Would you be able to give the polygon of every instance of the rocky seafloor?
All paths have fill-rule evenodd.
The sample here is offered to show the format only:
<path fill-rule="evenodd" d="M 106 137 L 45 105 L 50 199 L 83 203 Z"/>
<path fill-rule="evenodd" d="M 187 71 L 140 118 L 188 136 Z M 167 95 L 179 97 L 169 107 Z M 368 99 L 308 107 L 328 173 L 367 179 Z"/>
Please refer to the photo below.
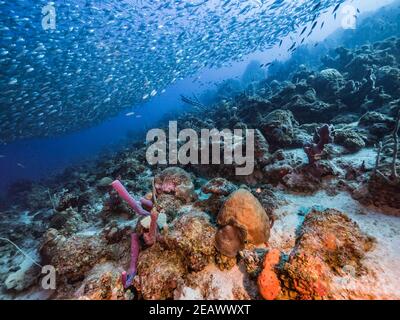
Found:
<path fill-rule="evenodd" d="M 0 268 L 1 298 L 7 299 L 269 299 L 400 299 L 400 161 L 397 156 L 400 114 L 400 38 L 393 38 L 351 49 L 337 48 L 334 55 L 323 57 L 321 67 L 316 71 L 300 65 L 283 83 L 270 78 L 252 84 L 243 94 L 221 100 L 204 110 L 192 109 L 177 117 L 179 129 L 245 128 L 256 129 L 255 150 L 256 160 L 254 173 L 248 176 L 235 176 L 235 165 L 193 165 L 174 167 L 147 165 L 145 144 L 135 144 L 116 154 L 70 168 L 57 177 L 39 183 L 21 182 L 11 187 L 6 199 L 13 204 L 0 211 Z M 142 199 L 142 208 L 151 211 L 151 216 L 140 216 L 120 197 L 111 184 L 118 179 L 135 199 Z M 41 286 L 42 274 L 39 265 L 53 265 L 56 270 L 56 290 L 44 290 Z"/>

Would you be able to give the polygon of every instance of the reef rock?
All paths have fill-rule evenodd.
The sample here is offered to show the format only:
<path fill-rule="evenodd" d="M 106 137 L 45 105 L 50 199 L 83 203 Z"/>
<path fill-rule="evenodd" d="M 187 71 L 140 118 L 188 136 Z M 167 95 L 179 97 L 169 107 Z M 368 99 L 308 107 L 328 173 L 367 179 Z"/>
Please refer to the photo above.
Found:
<path fill-rule="evenodd" d="M 268 216 L 270 221 L 271 227 L 272 229 L 273 222 L 275 218 L 274 215 L 274 210 L 278 208 L 281 203 L 282 199 L 275 194 L 271 185 L 261 185 L 257 188 L 254 188 L 252 191 L 253 195 L 256 197 L 263 207 L 266 212 Z"/>
<path fill-rule="evenodd" d="M 163 300 L 173 298 L 174 292 L 178 285 L 183 279 L 187 272 L 186 266 L 183 261 L 182 256 L 175 251 L 167 250 L 163 249 L 157 242 L 155 245 L 140 253 L 138 262 L 137 275 L 134 280 L 134 286 L 145 300 Z"/>
<path fill-rule="evenodd" d="M 311 103 L 306 100 L 304 96 L 297 95 L 286 104 L 283 108 L 290 110 L 293 114 L 296 119 L 301 123 L 320 122 L 327 122 L 331 119 L 337 114 L 338 110 L 337 104 L 329 103 L 319 100 L 317 100 Z"/>
<path fill-rule="evenodd" d="M 376 84 L 377 86 L 381 86 L 384 88 L 385 92 L 389 93 L 390 95 L 399 96 L 400 94 L 400 69 L 389 66 L 383 66 L 378 70 L 377 75 Z"/>
<path fill-rule="evenodd" d="M 227 180 L 223 178 L 214 178 L 206 183 L 202 188 L 202 192 L 206 194 L 210 194 L 220 196 L 227 196 L 229 195 L 237 189 L 236 186 Z"/>
<path fill-rule="evenodd" d="M 96 235 L 77 234 L 67 238 L 55 229 L 49 229 L 43 238 L 43 242 L 40 251 L 42 262 L 47 265 L 51 265 L 56 268 L 58 279 L 64 282 L 71 283 L 77 282 L 83 280 L 87 272 L 95 265 L 104 260 L 113 259 L 113 250 L 109 247 L 104 239 Z M 124 245 L 119 244 L 119 247 L 124 251 Z M 126 247 L 126 252 L 129 252 Z"/>
<path fill-rule="evenodd" d="M 314 87 L 316 91 L 318 96 L 322 97 L 324 99 L 328 99 L 333 98 L 335 94 L 344 84 L 344 79 L 340 72 L 335 69 L 327 69 L 323 70 L 315 77 L 314 82 Z"/>
<path fill-rule="evenodd" d="M 343 275 L 345 266 L 350 266 L 355 269 L 356 275 L 360 275 L 365 271 L 362 262 L 363 257 L 367 251 L 371 250 L 373 243 L 373 239 L 362 233 L 358 225 L 341 212 L 331 209 L 321 212 L 314 209 L 307 214 L 304 222 L 300 230 L 296 245 L 284 267 L 287 274 L 290 290 L 294 290 L 300 299 L 328 299 L 331 295 L 330 289 L 334 277 Z"/>
<path fill-rule="evenodd" d="M 213 178 L 204 185 L 201 189 L 203 193 L 209 195 L 209 197 L 204 199 L 205 198 L 199 199 L 195 206 L 199 206 L 202 210 L 215 216 L 217 216 L 227 197 L 233 192 L 237 190 L 237 188 L 234 184 L 223 178 Z"/>
<path fill-rule="evenodd" d="M 386 134 L 392 133 L 394 126 L 394 120 L 386 115 L 373 111 L 364 114 L 359 120 L 359 127 L 365 128 L 372 134 L 382 139 Z"/>
<path fill-rule="evenodd" d="M 400 198 L 399 194 L 400 186 L 400 179 L 393 181 L 386 179 L 379 175 L 375 175 L 370 178 L 365 186 L 362 187 L 361 190 L 356 190 L 357 194 L 353 194 L 353 197 L 366 204 L 373 204 L 378 207 L 386 206 L 397 209 L 400 209 Z M 400 213 L 395 214 L 400 216 Z"/>
<path fill-rule="evenodd" d="M 353 153 L 357 152 L 364 148 L 366 144 L 363 138 L 360 133 L 353 129 L 340 129 L 342 130 L 337 130 L 335 133 L 335 143 L 340 145 L 344 147 L 349 151 Z"/>
<path fill-rule="evenodd" d="M 98 182 L 97 187 L 98 188 L 101 190 L 106 190 L 111 188 L 111 185 L 114 180 L 112 178 L 108 177 L 104 177 Z"/>
<path fill-rule="evenodd" d="M 157 197 L 156 210 L 161 213 L 164 213 L 167 217 L 168 222 L 172 221 L 178 214 L 179 211 L 184 204 L 183 204 L 181 200 L 177 199 L 174 195 L 168 194 L 161 194 L 161 195 Z"/>
<path fill-rule="evenodd" d="M 292 145 L 294 137 L 294 132 L 293 128 L 297 123 L 293 115 L 290 111 L 286 110 L 275 110 L 266 116 L 262 121 L 260 126 L 261 130 L 271 147 L 276 149 L 279 148 L 283 148 Z"/>
<path fill-rule="evenodd" d="M 248 273 L 251 278 L 256 278 L 261 272 L 263 268 L 263 264 L 264 258 L 267 252 L 267 250 L 263 248 L 261 249 L 254 249 L 256 250 L 245 249 L 239 252 L 239 254 L 247 273 Z"/>
<path fill-rule="evenodd" d="M 250 279 L 248 275 L 237 265 L 232 268 L 228 271 L 222 271 L 212 264 L 200 272 L 189 274 L 185 280 L 181 282 L 175 291 L 174 296 L 174 300 L 248 300 L 258 298 L 257 286 Z"/>
<path fill-rule="evenodd" d="M 304 162 L 304 157 L 301 157 L 297 154 L 289 152 L 285 152 L 282 150 L 278 150 L 271 156 L 270 160 L 270 164 L 264 167 L 263 172 L 263 182 L 267 183 L 271 185 L 276 186 L 284 182 L 284 177 L 291 173 L 295 172 L 295 168 L 303 164 Z"/>
<path fill-rule="evenodd" d="M 90 271 L 80 287 L 75 293 L 74 295 L 81 300 L 126 300 L 129 296 L 126 294 L 121 281 L 121 271 L 118 266 L 114 263 L 107 262 L 102 264 L 97 265 Z"/>
<path fill-rule="evenodd" d="M 254 144 L 254 156 L 257 163 L 261 166 L 263 166 L 267 164 L 269 160 L 270 156 L 269 149 L 269 145 L 266 139 L 260 131 L 260 130 L 256 129 L 255 131 Z"/>
<path fill-rule="evenodd" d="M 189 173 L 182 169 L 177 167 L 171 167 L 164 170 L 160 173 L 155 176 L 154 182 L 157 195 L 166 194 L 172 194 L 176 198 L 180 200 L 184 203 L 188 203 L 195 199 L 196 195 L 194 191 L 194 185 L 191 177 Z"/>
<path fill-rule="evenodd" d="M 204 213 L 197 213 L 183 215 L 175 220 L 170 226 L 169 233 L 165 236 L 164 241 L 170 250 L 180 253 L 184 259 L 188 269 L 195 271 L 199 271 L 214 260 L 215 250 L 215 239 L 216 229 L 209 220 L 209 216 Z"/>
<path fill-rule="evenodd" d="M 22 291 L 28 288 L 33 285 L 38 281 L 40 274 L 40 268 L 36 265 L 28 258 L 24 258 L 22 262 L 19 266 L 18 269 L 13 272 L 9 272 L 8 276 L 4 282 L 4 285 L 7 290 Z"/>
<path fill-rule="evenodd" d="M 331 121 L 332 124 L 348 124 L 356 122 L 359 120 L 359 116 L 358 114 L 350 113 L 342 113 L 344 114 L 340 114 L 334 117 Z"/>

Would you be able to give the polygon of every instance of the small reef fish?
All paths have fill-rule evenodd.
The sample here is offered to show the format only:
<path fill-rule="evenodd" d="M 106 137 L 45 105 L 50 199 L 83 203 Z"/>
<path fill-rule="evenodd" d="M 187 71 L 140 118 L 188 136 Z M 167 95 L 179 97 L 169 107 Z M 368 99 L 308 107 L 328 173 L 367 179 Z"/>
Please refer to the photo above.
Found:
<path fill-rule="evenodd" d="M 316 11 L 321 5 L 321 2 L 317 3 L 319 4 L 316 4 L 312 10 L 312 11 Z"/>
<path fill-rule="evenodd" d="M 337 4 L 332 12 L 333 15 L 339 8 L 341 4 L 340 2 L 339 4 Z"/>
<path fill-rule="evenodd" d="M 269 63 L 263 64 L 260 65 L 261 68 L 265 67 L 263 68 L 265 68 L 272 65 L 274 63 L 270 62 Z"/>

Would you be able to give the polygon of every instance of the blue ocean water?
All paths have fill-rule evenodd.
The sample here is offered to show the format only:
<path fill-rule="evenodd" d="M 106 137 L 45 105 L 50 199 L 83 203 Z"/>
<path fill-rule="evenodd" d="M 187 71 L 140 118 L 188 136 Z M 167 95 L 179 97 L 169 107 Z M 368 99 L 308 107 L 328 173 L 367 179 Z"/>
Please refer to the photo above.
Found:
<path fill-rule="evenodd" d="M 164 94 L 154 97 L 151 101 L 133 106 L 124 110 L 117 116 L 109 119 L 96 126 L 68 134 L 50 138 L 25 139 L 0 145 L 0 177 L 0 194 L 6 193 L 10 185 L 21 180 L 38 180 L 56 175 L 69 166 L 81 163 L 87 160 L 96 159 L 97 155 L 107 152 L 117 151 L 124 146 L 136 142 L 144 142 L 146 134 L 150 128 L 156 128 L 160 120 L 167 114 L 171 112 L 181 112 L 190 107 L 183 105 L 181 99 L 181 94 L 200 94 L 204 91 L 215 89 L 215 84 L 227 78 L 236 77 L 242 74 L 246 66 L 246 62 L 236 64 L 235 68 L 228 68 L 216 70 L 203 70 L 199 76 L 187 78 L 167 87 Z M 213 83 L 204 85 L 200 88 L 195 79 L 200 76 L 206 78 Z"/>

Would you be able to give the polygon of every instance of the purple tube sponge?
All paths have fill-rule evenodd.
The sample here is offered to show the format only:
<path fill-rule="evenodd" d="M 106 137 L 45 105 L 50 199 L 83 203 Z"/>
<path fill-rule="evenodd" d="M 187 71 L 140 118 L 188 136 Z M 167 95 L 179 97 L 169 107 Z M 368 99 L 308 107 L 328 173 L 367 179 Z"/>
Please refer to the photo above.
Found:
<path fill-rule="evenodd" d="M 119 195 L 123 200 L 125 200 L 136 213 L 143 216 L 147 216 L 151 214 L 150 213 L 144 209 L 142 207 L 129 193 L 119 180 L 116 180 L 111 184 L 114 189 Z"/>
<path fill-rule="evenodd" d="M 132 285 L 134 277 L 136 276 L 137 270 L 137 265 L 139 254 L 140 248 L 139 237 L 136 233 L 132 233 L 131 236 L 131 250 L 130 254 L 131 258 L 130 267 L 128 271 L 129 272 L 123 271 L 121 276 L 123 285 L 125 289 L 129 288 Z"/>
<path fill-rule="evenodd" d="M 145 198 L 141 198 L 140 200 L 141 206 L 150 211 L 153 209 L 153 203 L 152 201 Z"/>
<path fill-rule="evenodd" d="M 151 221 L 150 225 L 149 232 L 144 234 L 143 237 L 146 244 L 146 245 L 151 246 L 155 243 L 157 239 L 158 229 L 157 221 L 158 219 L 158 212 L 154 210 L 151 213 Z"/>
<path fill-rule="evenodd" d="M 325 145 L 333 142 L 332 128 L 329 125 L 325 124 L 315 132 L 314 139 L 314 143 L 307 144 L 304 146 L 304 150 L 308 158 L 309 162 L 309 164 L 314 164 L 320 157 L 325 147 Z"/>

